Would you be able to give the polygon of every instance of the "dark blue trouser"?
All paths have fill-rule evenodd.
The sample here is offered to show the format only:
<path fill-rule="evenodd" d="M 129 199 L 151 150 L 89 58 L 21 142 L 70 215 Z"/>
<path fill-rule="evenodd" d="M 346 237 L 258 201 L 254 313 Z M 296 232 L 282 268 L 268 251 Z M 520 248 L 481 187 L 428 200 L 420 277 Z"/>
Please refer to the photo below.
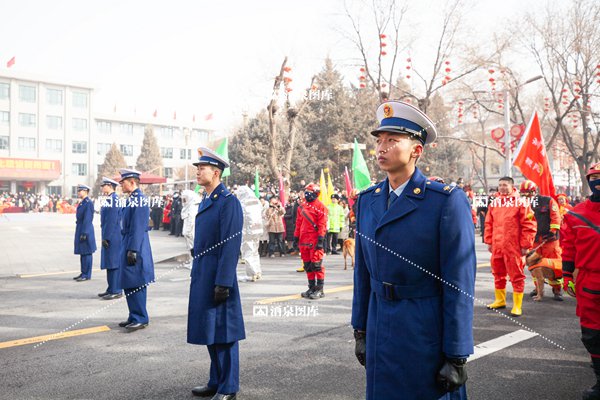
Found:
<path fill-rule="evenodd" d="M 120 271 L 119 267 L 114 269 L 106 269 L 107 275 L 107 280 L 108 286 L 106 291 L 110 294 L 120 294 L 122 290 L 120 286 Z"/>
<path fill-rule="evenodd" d="M 142 323 L 146 324 L 149 322 L 149 318 L 148 313 L 146 307 L 147 287 L 145 286 L 140 288 L 124 289 L 124 292 L 126 296 L 129 312 L 129 316 L 127 320 L 133 323 Z"/>
<path fill-rule="evenodd" d="M 208 386 L 212 388 L 216 388 L 219 394 L 231 394 L 239 392 L 239 346 L 237 340 L 236 342 L 224 344 L 215 344 L 207 346 L 211 360 L 210 375 Z"/>
<path fill-rule="evenodd" d="M 80 264 L 81 276 L 88 279 L 91 279 L 92 269 L 93 259 L 93 255 L 91 254 L 88 254 L 84 255 L 80 255 Z"/>

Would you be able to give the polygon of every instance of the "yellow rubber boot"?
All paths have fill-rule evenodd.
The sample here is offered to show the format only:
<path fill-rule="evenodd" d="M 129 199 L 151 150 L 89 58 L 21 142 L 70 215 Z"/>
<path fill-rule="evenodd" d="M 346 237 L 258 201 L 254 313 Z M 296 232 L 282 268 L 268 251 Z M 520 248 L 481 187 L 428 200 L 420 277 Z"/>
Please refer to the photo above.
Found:
<path fill-rule="evenodd" d="M 296 272 L 305 272 L 304 266 L 299 267 L 301 268 L 296 269 Z"/>
<path fill-rule="evenodd" d="M 495 289 L 495 301 L 487 306 L 488 309 L 502 309 L 506 307 L 506 289 Z"/>
<path fill-rule="evenodd" d="M 522 310 L 523 294 L 522 292 L 520 293 L 513 293 L 513 307 L 511 311 L 511 315 L 517 317 L 522 315 Z"/>

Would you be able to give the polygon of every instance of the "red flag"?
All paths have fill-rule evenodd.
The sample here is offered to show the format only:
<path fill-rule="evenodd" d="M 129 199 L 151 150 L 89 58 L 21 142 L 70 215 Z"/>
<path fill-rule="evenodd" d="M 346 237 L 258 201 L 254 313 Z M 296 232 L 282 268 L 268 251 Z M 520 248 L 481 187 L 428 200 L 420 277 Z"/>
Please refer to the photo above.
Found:
<path fill-rule="evenodd" d="M 156 108 L 153 114 L 153 117 L 157 117 L 157 111 Z"/>
<path fill-rule="evenodd" d="M 15 63 L 16 60 L 14 55 L 7 63 L 6 65 L 8 69 L 9 68 L 12 67 Z"/>
<path fill-rule="evenodd" d="M 353 189 L 352 186 L 351 181 L 347 167 L 345 167 L 345 174 L 344 174 L 346 190 L 348 201 L 349 208 L 352 208 L 354 201 L 351 197 L 351 193 Z"/>
<path fill-rule="evenodd" d="M 513 164 L 520 169 L 524 177 L 534 182 L 538 186 L 540 195 L 556 197 L 555 189 L 549 163 L 538 117 L 537 112 L 534 112 L 515 155 Z"/>
<path fill-rule="evenodd" d="M 213 118 L 213 113 L 210 113 L 206 115 L 205 118 L 206 121 L 214 119 Z"/>

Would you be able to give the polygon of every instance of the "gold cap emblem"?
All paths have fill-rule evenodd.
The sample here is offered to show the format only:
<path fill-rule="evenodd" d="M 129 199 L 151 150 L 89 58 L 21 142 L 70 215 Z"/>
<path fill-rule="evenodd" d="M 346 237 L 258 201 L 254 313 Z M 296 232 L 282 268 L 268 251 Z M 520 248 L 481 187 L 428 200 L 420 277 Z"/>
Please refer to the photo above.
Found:
<path fill-rule="evenodd" d="M 384 118 L 390 118 L 394 115 L 392 106 L 390 104 L 386 104 L 383 106 Z"/>

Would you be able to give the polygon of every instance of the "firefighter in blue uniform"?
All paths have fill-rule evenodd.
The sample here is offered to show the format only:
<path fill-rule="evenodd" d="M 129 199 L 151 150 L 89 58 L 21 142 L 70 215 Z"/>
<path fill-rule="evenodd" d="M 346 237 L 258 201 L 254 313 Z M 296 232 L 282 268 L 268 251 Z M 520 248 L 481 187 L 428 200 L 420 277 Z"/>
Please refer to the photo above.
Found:
<path fill-rule="evenodd" d="M 140 177 L 141 173 L 137 171 L 128 169 L 120 169 L 122 192 L 129 194 L 125 206 L 122 211 L 122 219 L 121 226 L 122 242 L 120 248 L 120 260 L 121 286 L 124 290 L 129 310 L 129 316 L 127 320 L 119 323 L 119 326 L 124 327 L 129 331 L 134 331 L 145 328 L 149 322 L 148 312 L 146 308 L 147 286 L 154 281 L 154 266 L 148 232 L 151 228 L 149 226 L 149 219 L 150 211 L 148 199 L 139 188 Z"/>
<path fill-rule="evenodd" d="M 80 254 L 80 262 L 81 274 L 73 278 L 77 282 L 87 281 L 91 279 L 93 259 L 93 254 L 97 249 L 95 241 L 93 222 L 94 210 L 93 202 L 88 198 L 90 187 L 80 183 L 77 187 L 77 195 L 81 200 L 76 209 L 76 228 L 74 240 L 74 254 Z"/>
<path fill-rule="evenodd" d="M 204 386 L 195 387 L 192 392 L 195 396 L 210 397 L 214 400 L 231 400 L 236 398 L 236 394 L 239 390 L 239 352 L 238 341 L 246 338 L 236 271 L 242 237 L 243 213 L 239 200 L 229 192 L 221 182 L 222 171 L 229 166 L 228 162 L 207 148 L 199 148 L 199 161 L 193 164 L 197 167 L 197 181 L 205 190 L 205 195 L 199 206 L 195 221 L 194 247 L 192 251 L 193 261 L 189 300 L 187 342 L 191 344 L 207 345 L 211 361 L 209 382 Z"/>
<path fill-rule="evenodd" d="M 115 191 L 119 183 L 107 177 L 103 177 L 101 184 L 102 193 L 105 197 L 101 206 L 100 214 L 102 242 L 101 257 L 101 269 L 106 269 L 107 275 L 107 288 L 105 292 L 97 294 L 104 300 L 110 300 L 122 297 L 120 269 L 121 223 L 121 207 L 119 202 L 119 198 Z"/>
<path fill-rule="evenodd" d="M 352 325 L 355 331 L 355 353 L 360 363 L 366 367 L 366 400 L 405 400 L 466 399 L 466 359 L 473 351 L 472 323 L 473 317 L 473 299 L 476 261 L 470 205 L 464 192 L 427 179 L 416 166 L 425 145 L 433 142 L 437 135 L 433 122 L 417 108 L 399 101 L 389 101 L 378 106 L 377 117 L 381 126 L 371 133 L 377 138 L 377 164 L 388 175 L 384 181 L 362 192 L 358 200 Z"/>

